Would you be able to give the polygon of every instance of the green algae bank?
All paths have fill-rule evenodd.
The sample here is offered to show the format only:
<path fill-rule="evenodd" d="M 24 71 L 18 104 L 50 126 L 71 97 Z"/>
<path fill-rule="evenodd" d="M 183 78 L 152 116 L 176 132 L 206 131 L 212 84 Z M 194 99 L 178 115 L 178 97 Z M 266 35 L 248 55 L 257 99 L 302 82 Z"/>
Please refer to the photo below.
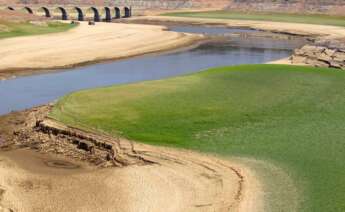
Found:
<path fill-rule="evenodd" d="M 76 92 L 61 98 L 51 113 L 52 117 L 70 125 L 98 130 L 154 145 L 163 145 L 219 154 L 223 156 L 240 156 L 269 161 L 281 167 L 291 177 L 298 188 L 299 211 L 344 211 L 345 205 L 343 200 L 345 188 L 345 145 L 344 141 L 345 93 L 345 72 L 333 69 L 301 67 L 278 65 L 243 65 L 230 67 L 216 68 L 190 75 L 163 80 L 151 81 L 119 86 L 114 86 Z M 280 211 L 285 208 L 275 208 Z"/>

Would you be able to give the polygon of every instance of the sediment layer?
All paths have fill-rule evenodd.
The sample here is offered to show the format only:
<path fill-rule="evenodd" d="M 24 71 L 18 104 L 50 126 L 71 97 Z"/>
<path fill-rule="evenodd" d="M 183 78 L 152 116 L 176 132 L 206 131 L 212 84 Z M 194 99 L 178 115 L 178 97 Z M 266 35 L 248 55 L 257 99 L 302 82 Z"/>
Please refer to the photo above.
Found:
<path fill-rule="evenodd" d="M 250 169 L 238 163 L 188 151 L 156 147 L 135 143 L 122 138 L 116 138 L 96 132 L 69 127 L 50 119 L 47 115 L 51 106 L 44 106 L 21 112 L 16 112 L 0 118 L 1 125 L 7 123 L 7 128 L 1 130 L 0 178 L 0 210 L 15 211 L 75 211 L 82 207 L 84 211 L 155 211 L 160 212 L 162 208 L 168 211 L 264 211 L 262 186 Z"/>

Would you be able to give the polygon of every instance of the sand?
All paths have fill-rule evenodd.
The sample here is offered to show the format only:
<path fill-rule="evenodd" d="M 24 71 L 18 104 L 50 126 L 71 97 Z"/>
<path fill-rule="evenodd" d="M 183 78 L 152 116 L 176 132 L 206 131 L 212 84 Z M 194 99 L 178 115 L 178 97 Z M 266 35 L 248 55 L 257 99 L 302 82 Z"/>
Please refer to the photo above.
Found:
<path fill-rule="evenodd" d="M 139 158 L 146 163 L 129 163 L 125 166 L 101 168 L 85 158 L 74 157 L 69 154 L 62 154 L 73 151 L 75 156 L 79 150 L 74 146 L 65 146 L 57 142 L 59 135 L 52 136 L 47 140 L 43 139 L 44 135 L 37 130 L 30 132 L 40 136 L 36 139 L 28 134 L 24 136 L 19 136 L 20 140 L 13 138 L 13 131 L 27 131 L 24 129 L 34 127 L 36 122 L 32 115 L 41 120 L 49 108 L 44 106 L 21 112 L 16 112 L 0 117 L 0 125 L 7 126 L 0 129 L 0 211 L 50 211 L 58 212 L 63 211 L 116 211 L 125 212 L 129 211 L 152 212 L 170 211 L 175 212 L 188 211 L 264 211 L 266 206 L 264 201 L 266 185 L 262 185 L 251 165 L 239 158 L 220 158 L 210 155 L 179 149 L 152 146 L 134 142 L 124 139 L 114 139 L 106 141 L 117 146 L 117 156 L 124 158 L 125 154 L 132 154 L 132 159 Z M 50 142 L 50 148 L 65 148 L 60 154 L 50 153 L 55 151 L 44 151 L 32 141 L 41 142 Z M 60 129 L 65 129 L 67 126 L 49 119 L 44 122 Z M 16 140 L 20 146 L 28 146 L 15 149 L 16 145 L 10 144 Z M 98 142 L 102 142 L 100 135 L 96 133 Z M 75 135 L 77 129 L 72 128 Z M 91 154 L 86 151 L 82 154 Z"/>
<path fill-rule="evenodd" d="M 142 17 L 134 17 L 130 20 L 143 20 L 160 21 L 164 22 L 168 21 L 170 22 L 185 23 L 191 23 L 207 25 L 224 25 L 230 27 L 243 27 L 261 30 L 275 32 L 307 36 L 325 36 L 332 39 L 345 38 L 345 28 L 336 26 L 320 25 L 307 24 L 299 23 L 293 23 L 262 21 L 240 20 L 218 19 L 197 18 L 183 17 L 157 16 L 144 16 Z"/>
<path fill-rule="evenodd" d="M 67 32 L 44 35 L 12 38 L 0 40 L 0 74 L 17 72 L 21 70 L 49 69 L 71 67 L 76 65 L 85 64 L 92 62 L 123 58 L 138 55 L 176 48 L 177 47 L 183 47 L 197 40 L 201 39 L 201 36 L 187 34 L 167 31 L 165 27 L 161 26 L 155 26 L 131 24 L 111 23 L 97 23 L 93 26 L 89 26 L 86 22 L 81 22 L 80 26 Z"/>
<path fill-rule="evenodd" d="M 47 162 L 59 160 L 60 162 L 67 159 L 57 158 L 51 155 L 45 155 L 24 149 L 0 153 L 0 191 L 0 208 L 10 208 L 15 211 L 93 211 L 119 211 L 123 212 L 132 211 L 148 212 L 213 211 L 264 211 L 263 195 L 260 184 L 251 170 L 240 163 L 221 159 L 210 156 L 183 150 L 179 151 L 167 148 L 154 147 L 135 143 L 135 149 L 147 159 L 153 160 L 156 164 L 141 166 L 130 166 L 122 168 L 95 169 L 79 162 L 67 162 L 76 165 L 66 169 L 47 166 Z"/>
<path fill-rule="evenodd" d="M 67 32 L 46 35 L 23 37 L 4 39 L 0 39 L 0 79 L 4 79 L 9 78 L 15 75 L 32 73 L 35 70 L 45 70 L 70 67 L 102 61 L 124 58 L 132 56 L 172 49 L 179 47 L 184 47 L 201 39 L 201 36 L 167 31 L 164 26 L 158 26 L 135 24 L 111 23 L 98 23 L 94 26 L 89 26 L 86 22 L 82 22 L 80 26 Z M 193 18 L 158 16 L 144 16 L 142 17 L 134 17 L 130 20 L 143 20 L 169 22 L 190 23 L 215 25 L 219 24 L 231 27 L 247 27 L 262 30 L 276 32 L 309 36 L 324 36 L 333 39 L 345 38 L 345 28 L 334 26 L 330 26 L 306 24 L 240 20 L 212 19 Z M 285 63 L 288 61 L 281 61 Z"/>

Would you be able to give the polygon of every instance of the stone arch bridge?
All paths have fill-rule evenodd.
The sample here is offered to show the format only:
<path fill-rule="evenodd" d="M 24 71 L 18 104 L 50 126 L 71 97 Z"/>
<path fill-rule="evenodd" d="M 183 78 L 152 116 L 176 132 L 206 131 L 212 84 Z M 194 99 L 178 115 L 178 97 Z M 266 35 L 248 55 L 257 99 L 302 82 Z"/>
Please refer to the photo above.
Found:
<path fill-rule="evenodd" d="M 79 21 L 92 20 L 96 22 L 103 21 L 110 22 L 113 20 L 111 19 L 127 18 L 132 16 L 132 8 L 129 6 L 124 6 L 120 7 L 114 6 L 49 6 L 26 5 L 22 6 L 7 6 L 5 9 L 16 11 L 20 11 L 25 12 L 31 14 L 40 15 L 49 18 L 57 19 L 62 20 L 77 20 Z"/>

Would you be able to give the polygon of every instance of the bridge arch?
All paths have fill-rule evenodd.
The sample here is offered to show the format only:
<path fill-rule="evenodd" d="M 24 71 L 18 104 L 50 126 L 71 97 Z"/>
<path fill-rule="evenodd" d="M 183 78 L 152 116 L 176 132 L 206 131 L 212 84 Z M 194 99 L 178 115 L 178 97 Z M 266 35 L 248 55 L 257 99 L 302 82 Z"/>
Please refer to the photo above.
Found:
<path fill-rule="evenodd" d="M 84 21 L 84 14 L 81 8 L 77 7 L 74 7 L 74 10 L 76 10 L 78 14 L 78 21 Z"/>
<path fill-rule="evenodd" d="M 93 13 L 94 15 L 93 19 L 95 22 L 99 22 L 100 21 L 100 17 L 98 9 L 96 7 L 91 7 L 90 9 Z"/>
<path fill-rule="evenodd" d="M 115 17 L 113 18 L 121 18 L 121 12 L 120 8 L 116 7 L 114 7 L 115 13 Z"/>
<path fill-rule="evenodd" d="M 131 9 L 128 7 L 124 7 L 124 17 L 126 18 L 131 16 Z"/>
<path fill-rule="evenodd" d="M 10 10 L 14 11 L 15 9 L 13 7 L 9 6 L 8 5 L 7 9 Z"/>
<path fill-rule="evenodd" d="M 33 10 L 29 7 L 25 6 L 27 7 L 22 8 L 25 10 L 30 14 L 33 14 Z"/>
<path fill-rule="evenodd" d="M 46 7 L 41 7 L 40 10 L 43 10 L 45 14 L 45 17 L 49 17 L 47 18 L 51 17 L 51 14 L 48 8 Z"/>
<path fill-rule="evenodd" d="M 62 7 L 60 7 L 56 8 L 56 9 L 61 12 L 61 20 L 67 20 L 68 19 L 68 15 L 66 9 Z"/>
<path fill-rule="evenodd" d="M 109 7 L 104 7 L 105 15 L 105 19 L 103 19 L 107 22 L 111 22 L 112 18 L 111 11 Z"/>

